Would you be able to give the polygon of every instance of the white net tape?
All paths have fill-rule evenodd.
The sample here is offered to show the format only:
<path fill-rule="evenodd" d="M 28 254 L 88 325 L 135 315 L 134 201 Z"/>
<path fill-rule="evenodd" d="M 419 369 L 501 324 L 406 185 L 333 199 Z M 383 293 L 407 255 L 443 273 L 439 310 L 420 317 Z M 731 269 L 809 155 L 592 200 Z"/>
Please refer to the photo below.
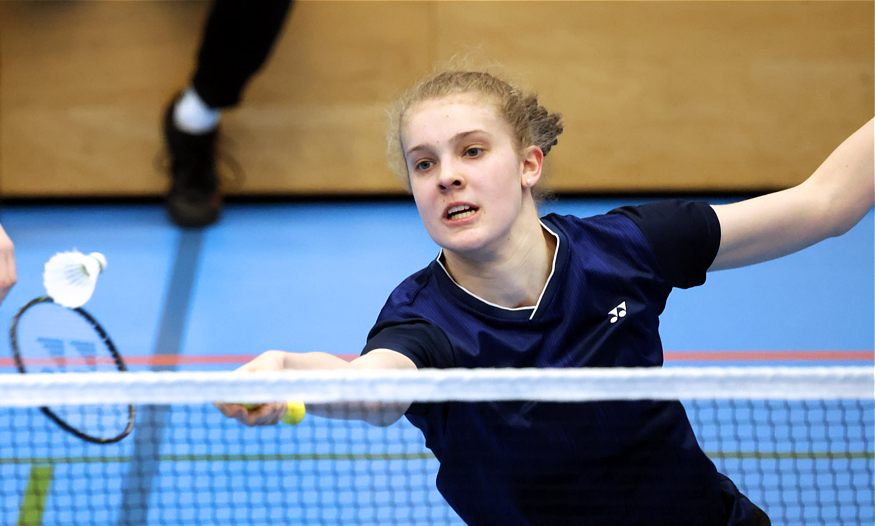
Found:
<path fill-rule="evenodd" d="M 875 366 L 852 366 L 848 367 L 707 367 L 540 369 L 302 370 L 265 373 L 209 372 L 139 372 L 117 373 L 15 374 L 0 375 L 0 407 L 28 407 L 73 404 L 133 403 L 138 404 L 196 404 L 220 401 L 261 402 L 281 400 L 300 400 L 308 402 L 379 401 L 385 402 L 434 401 L 501 401 L 520 400 L 545 401 L 743 399 L 754 400 L 854 399 L 871 400 L 875 397 Z"/>

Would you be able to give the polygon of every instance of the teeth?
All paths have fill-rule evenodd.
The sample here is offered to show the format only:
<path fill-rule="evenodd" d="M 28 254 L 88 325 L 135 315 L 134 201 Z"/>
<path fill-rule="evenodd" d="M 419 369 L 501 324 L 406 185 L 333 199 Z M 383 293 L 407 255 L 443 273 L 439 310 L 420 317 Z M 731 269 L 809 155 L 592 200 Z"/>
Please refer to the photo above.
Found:
<path fill-rule="evenodd" d="M 461 219 L 469 217 L 476 213 L 476 209 L 469 207 L 471 206 L 463 205 L 451 207 L 447 212 L 447 217 L 453 219 Z"/>

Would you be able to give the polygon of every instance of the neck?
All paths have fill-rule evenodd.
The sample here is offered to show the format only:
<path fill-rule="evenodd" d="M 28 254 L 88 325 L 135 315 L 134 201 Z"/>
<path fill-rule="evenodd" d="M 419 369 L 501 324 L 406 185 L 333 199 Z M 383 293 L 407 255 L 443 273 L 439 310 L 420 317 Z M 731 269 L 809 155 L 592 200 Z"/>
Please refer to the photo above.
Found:
<path fill-rule="evenodd" d="M 556 239 L 537 220 L 528 222 L 528 226 L 509 239 L 500 249 L 475 259 L 445 250 L 443 254 L 445 267 L 455 281 L 467 290 L 488 302 L 509 308 L 536 306 L 552 270 L 553 258 L 556 247 Z"/>

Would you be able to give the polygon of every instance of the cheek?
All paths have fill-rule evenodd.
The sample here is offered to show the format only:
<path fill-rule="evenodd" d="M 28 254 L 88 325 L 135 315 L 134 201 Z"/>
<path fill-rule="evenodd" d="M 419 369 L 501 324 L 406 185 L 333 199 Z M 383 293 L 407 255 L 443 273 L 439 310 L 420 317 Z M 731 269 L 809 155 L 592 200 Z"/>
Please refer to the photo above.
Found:
<path fill-rule="evenodd" d="M 415 184 L 411 186 L 411 190 L 417 210 L 423 223 L 428 224 L 427 218 L 430 217 L 429 210 L 430 212 L 430 200 L 427 192 L 423 188 L 418 188 Z"/>
<path fill-rule="evenodd" d="M 422 184 L 418 184 L 415 180 L 409 179 L 408 178 L 410 190 L 413 197 L 418 207 L 420 203 L 425 201 L 426 193 L 425 189 Z"/>
<path fill-rule="evenodd" d="M 520 169 L 518 165 L 513 162 L 505 162 L 493 167 L 491 176 L 481 181 L 482 187 L 492 195 L 495 195 L 509 198 L 523 191 Z"/>
<path fill-rule="evenodd" d="M 488 180 L 488 188 L 483 188 L 482 192 L 492 196 L 492 214 L 495 219 L 503 222 L 517 215 L 520 210 L 526 190 L 522 184 L 517 164 L 509 163 L 500 167 L 500 174 Z"/>

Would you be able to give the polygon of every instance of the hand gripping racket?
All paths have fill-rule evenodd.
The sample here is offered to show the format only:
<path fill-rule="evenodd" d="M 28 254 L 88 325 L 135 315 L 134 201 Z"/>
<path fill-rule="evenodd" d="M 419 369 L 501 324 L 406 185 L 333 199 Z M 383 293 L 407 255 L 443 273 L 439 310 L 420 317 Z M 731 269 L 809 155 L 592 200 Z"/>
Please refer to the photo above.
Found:
<path fill-rule="evenodd" d="M 32 300 L 22 307 L 13 318 L 9 334 L 14 360 L 20 373 L 38 372 L 51 373 L 105 371 L 127 371 L 125 364 L 105 330 L 91 315 L 81 308 L 67 308 L 57 304 L 47 295 Z M 40 408 L 42 412 L 63 429 L 81 439 L 98 444 L 109 444 L 119 441 L 131 433 L 135 420 L 135 407 L 128 404 L 87 405 L 62 405 Z"/>

